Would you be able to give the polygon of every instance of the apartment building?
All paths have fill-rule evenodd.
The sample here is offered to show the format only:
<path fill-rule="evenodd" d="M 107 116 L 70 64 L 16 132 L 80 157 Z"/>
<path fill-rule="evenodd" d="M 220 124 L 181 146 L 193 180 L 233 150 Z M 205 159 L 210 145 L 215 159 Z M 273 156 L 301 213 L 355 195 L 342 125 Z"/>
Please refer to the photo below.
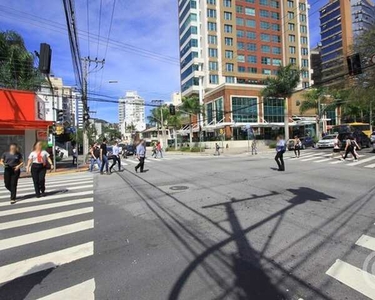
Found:
<path fill-rule="evenodd" d="M 136 131 L 142 131 L 146 129 L 145 116 L 145 100 L 141 97 L 140 97 L 136 91 L 127 91 L 124 97 L 119 99 L 119 125 L 126 129 L 130 126 L 134 126 Z"/>

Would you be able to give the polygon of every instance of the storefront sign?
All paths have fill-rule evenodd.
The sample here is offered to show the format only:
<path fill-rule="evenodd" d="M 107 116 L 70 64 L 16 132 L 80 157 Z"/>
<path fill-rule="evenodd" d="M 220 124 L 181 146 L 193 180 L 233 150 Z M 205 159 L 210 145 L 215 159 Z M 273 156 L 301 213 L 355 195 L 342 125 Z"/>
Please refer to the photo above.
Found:
<path fill-rule="evenodd" d="M 47 131 L 43 130 L 39 130 L 36 132 L 37 136 L 37 140 L 40 141 L 47 141 L 48 139 Z"/>

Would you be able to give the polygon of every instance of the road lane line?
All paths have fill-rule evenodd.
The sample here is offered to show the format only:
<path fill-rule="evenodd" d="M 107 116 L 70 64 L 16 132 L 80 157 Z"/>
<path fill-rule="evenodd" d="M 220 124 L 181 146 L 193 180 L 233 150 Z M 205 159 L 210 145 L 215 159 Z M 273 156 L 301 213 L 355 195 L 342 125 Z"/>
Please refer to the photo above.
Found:
<path fill-rule="evenodd" d="M 366 168 L 375 168 L 375 164 L 371 164 L 366 166 L 364 167 Z"/>
<path fill-rule="evenodd" d="M 321 156 L 314 156 L 316 157 L 312 157 L 305 159 L 300 160 L 303 162 L 307 161 L 311 161 L 317 159 L 321 159 Z"/>
<path fill-rule="evenodd" d="M 315 163 L 319 163 L 329 161 L 332 159 L 330 158 L 325 158 L 327 159 L 317 160 L 319 161 L 314 161 Z"/>
<path fill-rule="evenodd" d="M 94 228 L 94 220 L 87 220 L 89 221 L 84 221 L 54 228 L 27 234 L 6 239 L 0 240 L 0 251 L 22 246 L 42 241 L 75 233 L 82 231 L 88 230 Z"/>
<path fill-rule="evenodd" d="M 87 243 L 57 251 L 46 254 L 39 256 L 27 259 L 0 267 L 0 284 L 14 280 L 14 279 L 45 270 L 69 263 L 87 257 L 94 255 L 94 245 L 92 241 Z"/>
<path fill-rule="evenodd" d="M 326 273 L 328 275 L 371 299 L 375 299 L 375 289 L 373 288 L 375 284 L 375 276 L 369 273 L 338 259 L 331 267 Z"/>
<path fill-rule="evenodd" d="M 129 162 L 130 162 L 134 164 L 138 164 L 139 162 L 140 161 L 128 160 L 126 161 Z M 147 161 L 146 160 L 146 162 L 147 162 Z"/>
<path fill-rule="evenodd" d="M 355 244 L 362 247 L 366 248 L 370 250 L 375 251 L 375 238 L 367 235 L 362 235 L 356 242 Z"/>
<path fill-rule="evenodd" d="M 357 162 L 351 163 L 346 165 L 350 166 L 354 166 L 362 164 L 370 161 L 375 160 L 375 156 L 372 157 L 371 157 L 364 159 L 360 160 Z"/>
<path fill-rule="evenodd" d="M 20 227 L 35 224 L 42 223 L 50 221 L 53 221 L 70 217 L 77 216 L 89 213 L 91 213 L 94 211 L 93 207 L 88 207 L 84 208 L 78 209 L 68 211 L 35 217 L 17 220 L 3 223 L 0 223 L 0 230 L 2 230 Z M 86 202 L 92 202 L 92 200 L 88 201 Z M 85 202 L 79 202 L 82 203 L 87 203 Z M 80 200 L 81 201 L 85 199 Z"/>
<path fill-rule="evenodd" d="M 52 178 L 54 179 L 47 177 L 46 180 L 46 184 L 54 184 L 58 183 L 63 184 L 73 182 L 88 180 L 93 179 L 93 175 L 88 175 L 90 176 L 78 177 L 73 177 L 65 178 L 67 177 L 61 178 Z M 24 185 L 22 184 L 29 185 L 33 185 L 33 182 L 31 178 L 24 178 L 26 179 L 21 178 L 19 181 L 19 185 Z"/>
<path fill-rule="evenodd" d="M 95 289 L 96 287 L 94 278 L 89 280 L 84 282 L 73 286 L 55 293 L 49 295 L 38 299 L 36 300 L 67 300 L 65 299 L 74 300 L 79 300 L 83 299 L 88 300 L 94 300 L 95 298 Z"/>
<path fill-rule="evenodd" d="M 328 164 L 336 164 L 343 163 L 343 161 L 342 160 L 338 160 L 338 161 L 331 162 Z"/>

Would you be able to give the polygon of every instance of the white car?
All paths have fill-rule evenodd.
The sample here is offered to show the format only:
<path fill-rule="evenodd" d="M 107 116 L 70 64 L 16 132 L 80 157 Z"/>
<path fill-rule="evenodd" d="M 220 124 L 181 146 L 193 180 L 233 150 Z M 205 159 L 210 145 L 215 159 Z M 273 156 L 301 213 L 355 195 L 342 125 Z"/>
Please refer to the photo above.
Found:
<path fill-rule="evenodd" d="M 320 140 L 319 140 L 317 144 L 316 143 L 317 148 L 321 149 L 322 148 L 333 148 L 334 146 L 334 140 L 336 135 L 327 135 Z"/>

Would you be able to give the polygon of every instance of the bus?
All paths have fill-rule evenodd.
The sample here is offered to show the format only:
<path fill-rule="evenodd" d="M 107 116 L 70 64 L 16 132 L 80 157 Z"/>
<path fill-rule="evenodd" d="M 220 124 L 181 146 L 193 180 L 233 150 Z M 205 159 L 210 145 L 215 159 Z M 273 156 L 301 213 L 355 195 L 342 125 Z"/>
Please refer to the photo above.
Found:
<path fill-rule="evenodd" d="M 351 123 L 333 126 L 332 131 L 334 133 L 340 133 L 351 132 L 357 130 L 361 131 L 369 137 L 370 137 L 372 133 L 370 129 L 370 124 L 368 123 L 355 122 Z"/>

